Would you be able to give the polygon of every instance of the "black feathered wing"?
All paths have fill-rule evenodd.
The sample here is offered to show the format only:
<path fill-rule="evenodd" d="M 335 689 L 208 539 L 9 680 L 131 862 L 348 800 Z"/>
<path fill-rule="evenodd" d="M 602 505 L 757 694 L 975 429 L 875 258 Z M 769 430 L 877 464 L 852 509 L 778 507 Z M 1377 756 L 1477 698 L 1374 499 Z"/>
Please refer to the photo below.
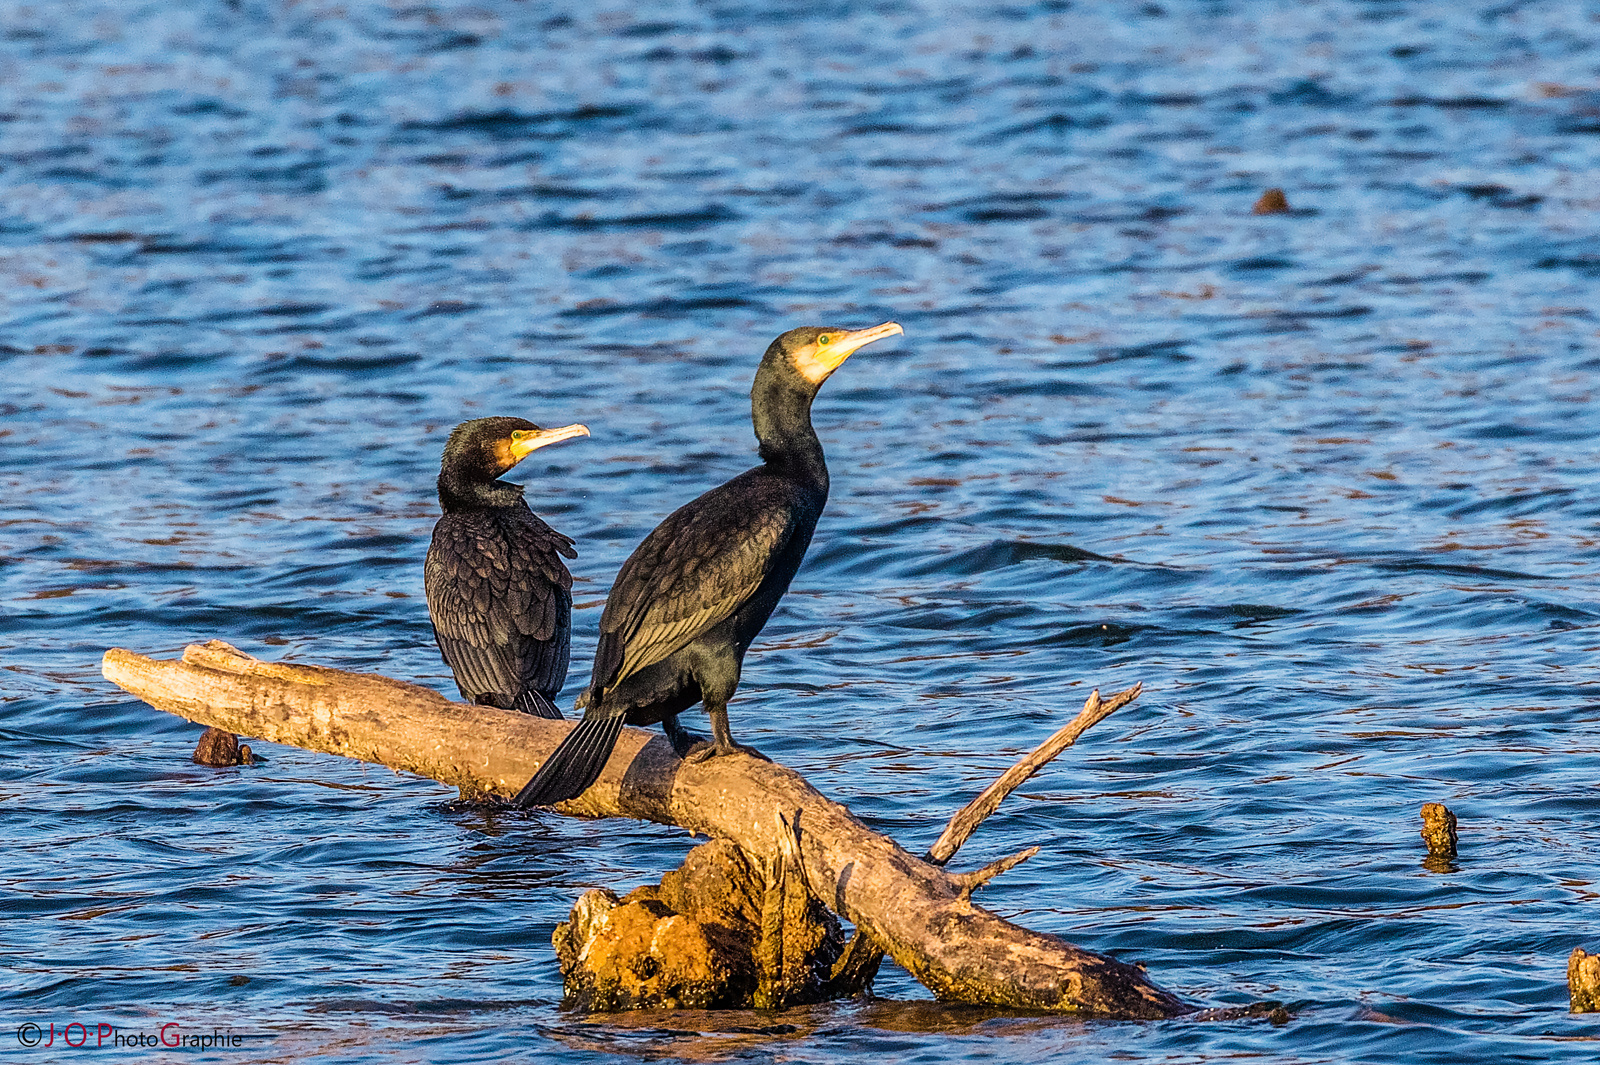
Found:
<path fill-rule="evenodd" d="M 814 519 L 821 506 L 798 485 L 757 468 L 699 497 L 666 518 L 638 547 L 620 569 L 603 614 L 591 687 L 580 702 L 589 704 L 585 716 L 543 764 L 515 800 L 519 806 L 549 805 L 577 797 L 599 778 L 623 726 L 625 708 L 605 706 L 604 693 L 633 674 L 670 657 L 729 618 L 760 594 L 761 587 L 791 548 L 791 541 L 807 513 Z M 754 619 L 754 630 L 766 619 Z"/>
<path fill-rule="evenodd" d="M 588 702 L 627 677 L 664 660 L 727 619 L 754 596 L 782 555 L 794 530 L 801 489 L 783 479 L 767 476 L 760 469 L 747 472 L 672 513 L 642 542 L 620 570 L 604 608 Z"/>
<path fill-rule="evenodd" d="M 552 701 L 564 682 L 570 657 L 571 576 L 560 556 L 575 557 L 571 541 L 531 513 L 525 505 L 444 515 L 437 523 L 425 566 L 425 590 L 436 640 L 464 698 L 559 718 Z"/>

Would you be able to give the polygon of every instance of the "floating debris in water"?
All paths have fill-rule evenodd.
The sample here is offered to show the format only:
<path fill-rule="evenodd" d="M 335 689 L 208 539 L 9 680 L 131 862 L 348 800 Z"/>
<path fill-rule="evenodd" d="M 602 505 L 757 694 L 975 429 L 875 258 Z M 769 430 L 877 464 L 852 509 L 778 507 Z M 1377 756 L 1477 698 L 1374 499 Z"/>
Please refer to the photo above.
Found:
<path fill-rule="evenodd" d="M 1264 191 L 1255 203 L 1252 209 L 1252 214 L 1259 215 L 1291 213 L 1291 209 L 1289 205 L 1284 192 L 1281 188 L 1273 187 Z"/>

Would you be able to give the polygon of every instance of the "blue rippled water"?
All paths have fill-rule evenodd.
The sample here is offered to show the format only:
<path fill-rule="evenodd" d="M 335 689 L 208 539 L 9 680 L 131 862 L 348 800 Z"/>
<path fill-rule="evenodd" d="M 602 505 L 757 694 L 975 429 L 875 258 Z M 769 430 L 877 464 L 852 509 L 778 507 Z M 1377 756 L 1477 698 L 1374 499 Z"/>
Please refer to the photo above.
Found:
<path fill-rule="evenodd" d="M 0 2 L 0 807 L 7 845 L 0 897 L 0 1058 L 63 1060 L 12 1045 L 11 1026 L 31 1022 L 256 1033 L 248 1043 L 185 1061 L 579 1061 L 1594 1061 L 1600 1028 L 1566 1012 L 1565 957 L 1596 940 L 1600 475 L 1595 414 L 1600 258 L 1600 8 L 1573 2 L 677 2 L 611 9 L 559 2 Z M 1146 966 L 1154 980 L 1197 1004 L 1293 1003 L 1290 1022 L 1084 1023 L 936 1004 L 902 971 L 886 966 L 877 1001 L 762 1015 L 563 1013 L 550 931 L 585 888 L 653 882 L 692 842 L 659 826 L 574 821 L 463 805 L 432 781 L 266 744 L 267 765 L 217 772 L 188 763 L 197 729 L 129 698 L 98 676 L 108 646 L 166 656 L 213 636 L 263 656 L 384 672 L 454 691 L 433 647 L 420 587 L 439 451 L 454 422 L 491 412 L 590 425 L 594 437 L 542 453 L 522 471 L 537 510 L 579 542 L 571 698 L 581 686 L 611 574 L 661 516 L 752 462 L 748 378 L 770 337 L 797 323 L 865 325 L 894 318 L 908 335 L 854 357 L 817 400 L 834 492 L 804 570 L 747 662 L 734 729 L 914 850 L 928 845 L 955 806 L 1068 717 L 1092 687 L 1148 690 L 1007 803 L 961 860 L 1044 848 L 982 896 L 997 912 Z M 1462 817 L 1462 854 L 1451 868 L 1424 867 L 1417 808 L 1441 800 Z M 1286 189 L 1290 214 L 1250 213 L 1267 186 Z"/>

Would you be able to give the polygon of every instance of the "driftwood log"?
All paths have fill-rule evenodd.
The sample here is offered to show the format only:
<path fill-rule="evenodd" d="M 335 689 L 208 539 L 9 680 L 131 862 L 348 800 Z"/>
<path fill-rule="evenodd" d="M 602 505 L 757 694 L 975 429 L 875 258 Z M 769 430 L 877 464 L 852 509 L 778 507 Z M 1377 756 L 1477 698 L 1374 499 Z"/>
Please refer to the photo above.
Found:
<path fill-rule="evenodd" d="M 915 857 L 875 832 L 785 767 L 737 754 L 694 765 L 679 761 L 664 738 L 643 730 L 625 728 L 600 779 L 583 795 L 555 809 L 569 815 L 645 819 L 728 840 L 761 862 L 796 861 L 819 900 L 855 925 L 861 946 L 852 952 L 875 969 L 877 950 L 885 951 L 942 1000 L 1133 1019 L 1158 1019 L 1190 1013 L 1194 1008 L 1150 982 L 1141 969 L 1011 923 L 971 903 L 972 891 L 1034 850 L 962 875 L 942 868 L 956 847 L 1011 789 L 1042 766 L 1021 770 L 1038 752 L 985 792 L 955 819 L 930 860 Z M 376 675 L 257 660 L 220 641 L 188 646 L 181 660 L 155 660 L 118 648 L 104 654 L 103 676 L 159 709 L 244 736 L 349 757 L 432 778 L 471 796 L 512 797 L 576 723 L 546 720 L 491 707 L 453 703 L 430 689 Z M 1096 695 L 1075 724 L 1137 696 L 1137 687 L 1101 704 Z"/>

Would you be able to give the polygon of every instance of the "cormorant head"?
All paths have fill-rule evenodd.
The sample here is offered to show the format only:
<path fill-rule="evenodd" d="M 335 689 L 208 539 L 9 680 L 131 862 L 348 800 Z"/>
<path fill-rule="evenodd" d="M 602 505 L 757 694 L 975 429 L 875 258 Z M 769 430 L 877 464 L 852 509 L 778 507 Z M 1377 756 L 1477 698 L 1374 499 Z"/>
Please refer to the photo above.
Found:
<path fill-rule="evenodd" d="M 851 330 L 835 327 L 798 327 L 781 334 L 769 346 L 756 373 L 751 392 L 753 426 L 764 461 L 800 471 L 826 486 L 826 466 L 810 420 L 810 408 L 820 386 L 849 356 L 868 343 L 905 332 L 898 323 L 888 322 L 867 329 Z"/>
<path fill-rule="evenodd" d="M 802 327 L 789 330 L 775 339 L 769 347 L 763 359 L 763 368 L 776 361 L 795 374 L 814 391 L 855 351 L 874 341 L 905 332 L 901 326 L 892 321 L 867 329 L 851 330 L 835 327 Z"/>
<path fill-rule="evenodd" d="M 525 419 L 512 417 L 491 417 L 468 421 L 454 427 L 443 452 L 439 482 L 440 499 L 448 506 L 452 501 L 469 502 L 500 502 L 486 498 L 476 501 L 472 497 L 490 488 L 499 477 L 509 471 L 535 450 L 550 444 L 590 434 L 585 425 L 577 424 L 545 430 Z"/>

